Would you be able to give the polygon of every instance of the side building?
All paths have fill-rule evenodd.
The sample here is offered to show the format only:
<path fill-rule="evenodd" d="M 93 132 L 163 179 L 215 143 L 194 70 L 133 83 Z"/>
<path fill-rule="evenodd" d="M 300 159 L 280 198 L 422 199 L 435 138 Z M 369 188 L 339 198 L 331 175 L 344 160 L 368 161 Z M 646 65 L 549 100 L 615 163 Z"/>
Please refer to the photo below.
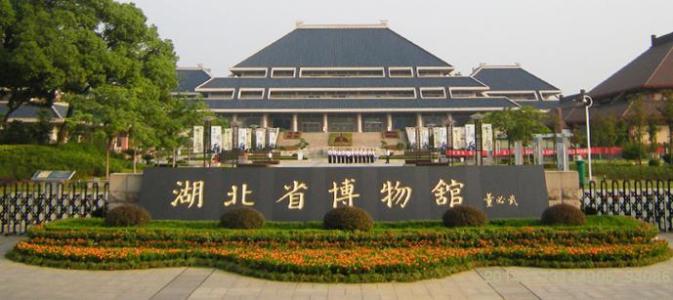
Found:
<path fill-rule="evenodd" d="M 594 99 L 594 104 L 590 111 L 591 119 L 610 118 L 620 121 L 628 122 L 635 111 L 641 111 L 647 119 L 657 121 L 659 128 L 655 138 L 657 143 L 670 143 L 670 133 L 664 123 L 661 113 L 666 100 L 673 100 L 673 32 L 660 37 L 651 36 L 651 45 L 646 51 L 591 90 L 588 94 Z M 569 127 L 584 127 L 585 121 L 585 107 L 574 104 L 573 97 L 568 97 L 569 101 L 563 101 L 562 107 L 563 119 Z M 650 139 L 648 133 L 643 131 L 643 142 L 649 143 Z"/>

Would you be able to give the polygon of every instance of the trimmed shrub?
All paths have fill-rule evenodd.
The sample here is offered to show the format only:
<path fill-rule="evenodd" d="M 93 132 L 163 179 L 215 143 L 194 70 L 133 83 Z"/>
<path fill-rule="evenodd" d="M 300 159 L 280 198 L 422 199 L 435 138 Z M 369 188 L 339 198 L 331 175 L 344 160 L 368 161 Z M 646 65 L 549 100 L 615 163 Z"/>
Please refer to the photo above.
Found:
<path fill-rule="evenodd" d="M 221 216 L 219 225 L 221 227 L 233 229 L 258 229 L 262 227 L 265 223 L 265 219 L 262 213 L 252 208 L 246 207 L 236 207 L 228 210 Z"/>
<path fill-rule="evenodd" d="M 481 211 L 475 208 L 469 206 L 459 205 L 448 209 L 443 216 L 443 222 L 446 227 L 452 227 L 475 226 L 481 226 L 487 223 L 487 218 L 485 214 Z"/>
<path fill-rule="evenodd" d="M 373 220 L 369 214 L 363 209 L 355 207 L 339 207 L 329 211 L 324 215 L 323 225 L 325 229 L 329 229 L 348 230 L 353 231 L 357 230 L 364 231 L 370 231 L 373 227 Z"/>
<path fill-rule="evenodd" d="M 105 224 L 109 226 L 120 227 L 136 226 L 140 226 L 148 223 L 152 219 L 148 211 L 141 207 L 133 205 L 123 205 L 110 210 L 106 213 L 105 220 Z"/>
<path fill-rule="evenodd" d="M 586 223 L 586 218 L 582 211 L 576 207 L 568 204 L 560 204 L 549 207 L 543 213 L 541 220 L 542 224 L 547 225 L 582 225 Z"/>

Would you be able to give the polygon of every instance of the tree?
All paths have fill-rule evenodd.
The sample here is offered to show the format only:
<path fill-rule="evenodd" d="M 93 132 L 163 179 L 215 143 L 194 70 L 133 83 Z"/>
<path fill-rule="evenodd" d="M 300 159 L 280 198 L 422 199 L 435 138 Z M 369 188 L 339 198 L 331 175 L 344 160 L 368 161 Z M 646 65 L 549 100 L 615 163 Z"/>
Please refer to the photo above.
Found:
<path fill-rule="evenodd" d="M 627 116 L 627 121 L 629 125 L 632 132 L 631 139 L 632 137 L 632 143 L 637 145 L 633 147 L 643 147 L 643 132 L 647 124 L 648 118 L 643 105 L 643 100 L 641 94 L 633 97 L 631 101 L 630 109 Z M 642 159 L 638 156 L 638 164 L 642 166 Z"/>
<path fill-rule="evenodd" d="M 507 135 L 508 149 L 511 149 L 511 142 L 520 141 L 525 145 L 531 142 L 534 134 L 549 133 L 550 129 L 545 125 L 546 115 L 533 107 L 528 106 L 524 106 L 518 109 L 506 109 L 502 111 L 493 112 L 488 114 L 485 119 L 485 123 L 491 123 L 498 130 Z"/>
<path fill-rule="evenodd" d="M 608 147 L 612 147 L 616 145 L 618 138 L 617 127 L 617 123 L 615 119 L 610 117 L 603 117 L 600 116 L 592 118 L 591 122 L 592 140 L 592 144 L 597 146 Z"/>
<path fill-rule="evenodd" d="M 673 163 L 673 90 L 665 92 L 665 98 L 664 103 L 659 110 L 661 115 L 661 119 L 668 128 L 669 136 L 668 148 L 669 162 Z"/>
<path fill-rule="evenodd" d="M 0 71 L 0 93 L 9 96 L 8 109 L 1 123 L 6 123 L 8 115 L 33 99 L 40 99 L 45 106 L 50 106 L 62 94 L 84 95 L 94 89 L 108 85 L 131 87 L 143 81 L 150 82 L 164 94 L 175 84 L 175 57 L 171 43 L 160 39 L 155 28 L 146 25 L 146 19 L 142 12 L 132 4 L 120 3 L 110 0 L 69 0 L 49 1 L 27 0 L 0 0 Z M 71 107 L 71 112 L 77 107 Z"/>

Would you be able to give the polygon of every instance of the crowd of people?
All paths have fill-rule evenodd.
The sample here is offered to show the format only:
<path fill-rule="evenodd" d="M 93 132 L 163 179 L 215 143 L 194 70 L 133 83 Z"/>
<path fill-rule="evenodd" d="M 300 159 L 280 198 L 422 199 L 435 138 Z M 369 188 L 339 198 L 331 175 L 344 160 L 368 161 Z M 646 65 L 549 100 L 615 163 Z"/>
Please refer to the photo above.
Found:
<path fill-rule="evenodd" d="M 329 164 L 370 164 L 375 162 L 377 158 L 375 150 L 371 149 L 329 149 L 327 153 L 328 159 Z"/>

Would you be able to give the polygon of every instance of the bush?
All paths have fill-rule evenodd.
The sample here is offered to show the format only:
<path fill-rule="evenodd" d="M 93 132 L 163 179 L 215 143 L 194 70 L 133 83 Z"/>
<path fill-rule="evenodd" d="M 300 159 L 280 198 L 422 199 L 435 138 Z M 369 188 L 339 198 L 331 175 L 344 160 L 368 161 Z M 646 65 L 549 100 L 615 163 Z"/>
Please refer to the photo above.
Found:
<path fill-rule="evenodd" d="M 92 145 L 82 144 L 67 144 L 58 146 L 44 145 L 0 145 L 0 178 L 16 181 L 17 180 L 29 179 L 38 170 L 69 170 L 78 171 L 75 175 L 75 179 L 79 179 L 94 176 L 105 176 L 105 151 Z M 131 168 L 131 162 L 118 159 L 115 154 L 111 159 L 110 164 L 111 172 L 118 172 Z"/>
<path fill-rule="evenodd" d="M 652 166 L 656 167 L 661 165 L 661 164 L 660 160 L 656 159 L 651 159 L 648 161 L 648 165 L 651 166 Z"/>
<path fill-rule="evenodd" d="M 145 225 L 152 219 L 148 211 L 141 207 L 133 205 L 123 205 L 108 211 L 105 217 L 105 224 L 109 226 L 119 227 L 138 226 Z"/>
<path fill-rule="evenodd" d="M 459 205 L 448 209 L 443 216 L 443 222 L 446 227 L 478 226 L 486 224 L 487 218 L 485 214 L 481 211 L 475 208 L 469 206 Z"/>
<path fill-rule="evenodd" d="M 233 229 L 257 229 L 263 226 L 265 221 L 264 217 L 262 213 L 252 208 L 246 207 L 236 207 L 228 210 L 221 216 L 219 225 L 221 227 Z"/>
<path fill-rule="evenodd" d="M 645 145 L 641 143 L 631 143 L 624 145 L 622 151 L 622 156 L 624 159 L 631 160 L 636 160 L 643 159 L 647 157 L 647 150 Z"/>
<path fill-rule="evenodd" d="M 580 209 L 571 205 L 567 204 L 559 204 L 550 207 L 546 209 L 543 213 L 541 220 L 542 224 L 547 225 L 582 225 L 586 223 L 586 218 L 584 214 Z"/>
<path fill-rule="evenodd" d="M 324 215 L 323 225 L 325 229 L 334 229 L 355 231 L 353 230 L 368 231 L 373 228 L 373 221 L 371 217 L 367 212 L 360 208 L 354 207 L 339 207 L 341 208 L 336 208 L 329 211 Z"/>

